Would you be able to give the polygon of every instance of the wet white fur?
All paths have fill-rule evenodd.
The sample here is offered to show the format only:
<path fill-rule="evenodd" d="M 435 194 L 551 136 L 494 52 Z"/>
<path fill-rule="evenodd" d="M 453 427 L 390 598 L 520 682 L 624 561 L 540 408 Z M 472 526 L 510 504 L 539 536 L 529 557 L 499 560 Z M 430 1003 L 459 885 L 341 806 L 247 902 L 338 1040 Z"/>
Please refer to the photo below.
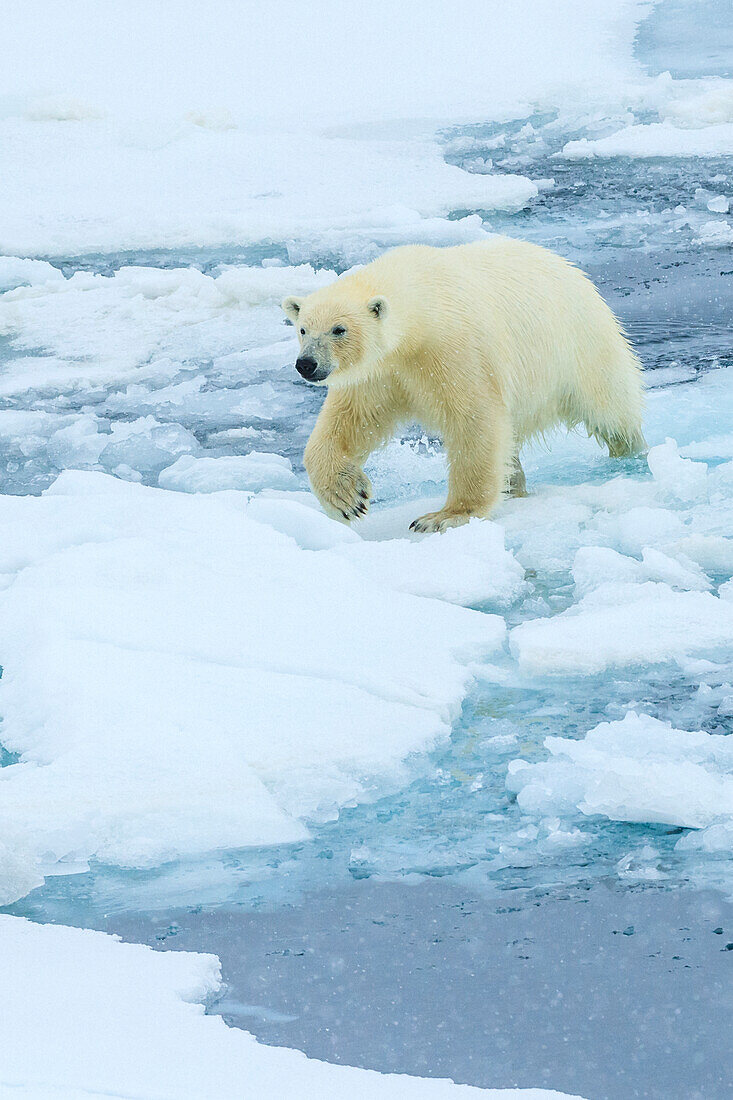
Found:
<path fill-rule="evenodd" d="M 440 530 L 489 513 L 507 486 L 521 494 L 525 483 L 517 455 L 526 439 L 562 424 L 572 427 L 581 423 L 616 456 L 644 449 L 641 424 L 642 392 L 640 365 L 617 320 L 585 274 L 562 258 L 534 244 L 498 237 L 489 241 L 449 248 L 410 246 L 393 250 L 302 300 L 287 299 L 283 304 L 308 347 L 315 347 L 332 372 L 326 380 L 329 392 L 306 450 L 305 462 L 314 491 L 328 511 L 348 519 L 363 512 L 370 487 L 361 467 L 369 453 L 393 434 L 401 421 L 417 421 L 443 437 L 449 460 L 449 494 L 443 510 L 415 522 L 418 530 Z M 336 324 L 348 330 L 340 339 L 330 334 Z M 373 299 L 379 299 L 381 308 L 375 313 Z"/>

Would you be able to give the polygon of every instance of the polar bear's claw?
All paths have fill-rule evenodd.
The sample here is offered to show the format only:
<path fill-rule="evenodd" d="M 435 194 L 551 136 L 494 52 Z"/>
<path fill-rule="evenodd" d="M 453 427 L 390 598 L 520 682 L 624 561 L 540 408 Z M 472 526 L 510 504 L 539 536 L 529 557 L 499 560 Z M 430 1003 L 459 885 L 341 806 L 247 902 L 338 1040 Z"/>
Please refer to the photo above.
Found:
<path fill-rule="evenodd" d="M 347 522 L 360 518 L 367 514 L 371 492 L 371 485 L 365 474 L 354 464 L 340 471 L 336 477 L 331 487 L 319 493 L 323 504 L 337 516 L 342 518 Z"/>
<path fill-rule="evenodd" d="M 429 513 L 413 521 L 410 525 L 410 530 L 416 533 L 440 533 L 450 528 L 466 524 L 472 517 L 466 513 L 455 513 L 443 511 Z"/>

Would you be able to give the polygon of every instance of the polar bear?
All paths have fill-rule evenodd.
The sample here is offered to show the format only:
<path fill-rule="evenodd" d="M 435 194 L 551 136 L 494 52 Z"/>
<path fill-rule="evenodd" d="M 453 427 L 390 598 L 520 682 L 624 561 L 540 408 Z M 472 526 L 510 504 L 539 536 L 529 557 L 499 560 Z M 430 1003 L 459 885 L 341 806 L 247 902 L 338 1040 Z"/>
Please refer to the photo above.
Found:
<path fill-rule="evenodd" d="M 437 532 L 489 514 L 505 492 L 524 496 L 526 484 L 518 453 L 526 441 L 559 425 L 582 425 L 616 457 L 643 451 L 641 367 L 613 313 L 582 271 L 542 246 L 498 236 L 487 241 L 451 247 L 409 246 L 396 248 L 304 298 L 286 297 L 281 306 L 297 330 L 300 346 L 296 367 L 302 377 L 329 390 L 303 457 L 311 485 L 327 513 L 348 522 L 367 513 L 372 487 L 362 467 L 369 454 L 393 435 L 400 422 L 416 421 L 443 438 L 450 473 L 447 499 L 440 511 L 417 518 L 410 527 L 417 532 Z"/>

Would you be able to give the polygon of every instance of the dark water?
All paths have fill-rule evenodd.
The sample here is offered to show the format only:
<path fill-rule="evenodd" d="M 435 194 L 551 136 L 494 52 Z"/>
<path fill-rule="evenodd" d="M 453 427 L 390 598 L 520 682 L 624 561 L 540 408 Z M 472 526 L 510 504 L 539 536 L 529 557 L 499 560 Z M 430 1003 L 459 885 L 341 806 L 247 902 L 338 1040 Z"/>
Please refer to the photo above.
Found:
<path fill-rule="evenodd" d="M 656 5 L 648 17 L 640 25 L 636 38 L 636 52 L 651 76 L 668 71 L 675 79 L 689 79 L 712 76 L 733 77 L 733 13 L 729 0 L 666 0 Z"/>
<path fill-rule="evenodd" d="M 310 894 L 297 906 L 272 912 L 227 908 L 216 911 L 176 910 L 151 915 L 129 914 L 97 919 L 94 926 L 161 949 L 213 951 L 221 958 L 226 989 L 211 1010 L 270 1044 L 296 1047 L 319 1059 L 388 1071 L 443 1077 L 487 1087 L 549 1087 L 597 1100 L 724 1100 L 731 1095 L 733 1064 L 730 1023 L 733 1013 L 733 904 L 708 891 L 624 889 L 609 881 L 585 890 L 545 890 L 532 895 L 511 891 L 491 896 L 447 882 L 423 882 L 413 886 L 359 881 L 348 888 Z"/>

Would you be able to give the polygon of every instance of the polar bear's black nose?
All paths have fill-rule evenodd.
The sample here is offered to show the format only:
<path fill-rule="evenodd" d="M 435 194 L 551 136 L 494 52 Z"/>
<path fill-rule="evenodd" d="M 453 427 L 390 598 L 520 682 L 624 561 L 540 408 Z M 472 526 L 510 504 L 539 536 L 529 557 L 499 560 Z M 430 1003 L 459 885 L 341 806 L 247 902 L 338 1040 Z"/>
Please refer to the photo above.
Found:
<path fill-rule="evenodd" d="M 315 377 L 318 367 L 316 360 L 310 357 L 299 357 L 295 364 L 296 370 L 307 380 L 311 380 Z"/>

